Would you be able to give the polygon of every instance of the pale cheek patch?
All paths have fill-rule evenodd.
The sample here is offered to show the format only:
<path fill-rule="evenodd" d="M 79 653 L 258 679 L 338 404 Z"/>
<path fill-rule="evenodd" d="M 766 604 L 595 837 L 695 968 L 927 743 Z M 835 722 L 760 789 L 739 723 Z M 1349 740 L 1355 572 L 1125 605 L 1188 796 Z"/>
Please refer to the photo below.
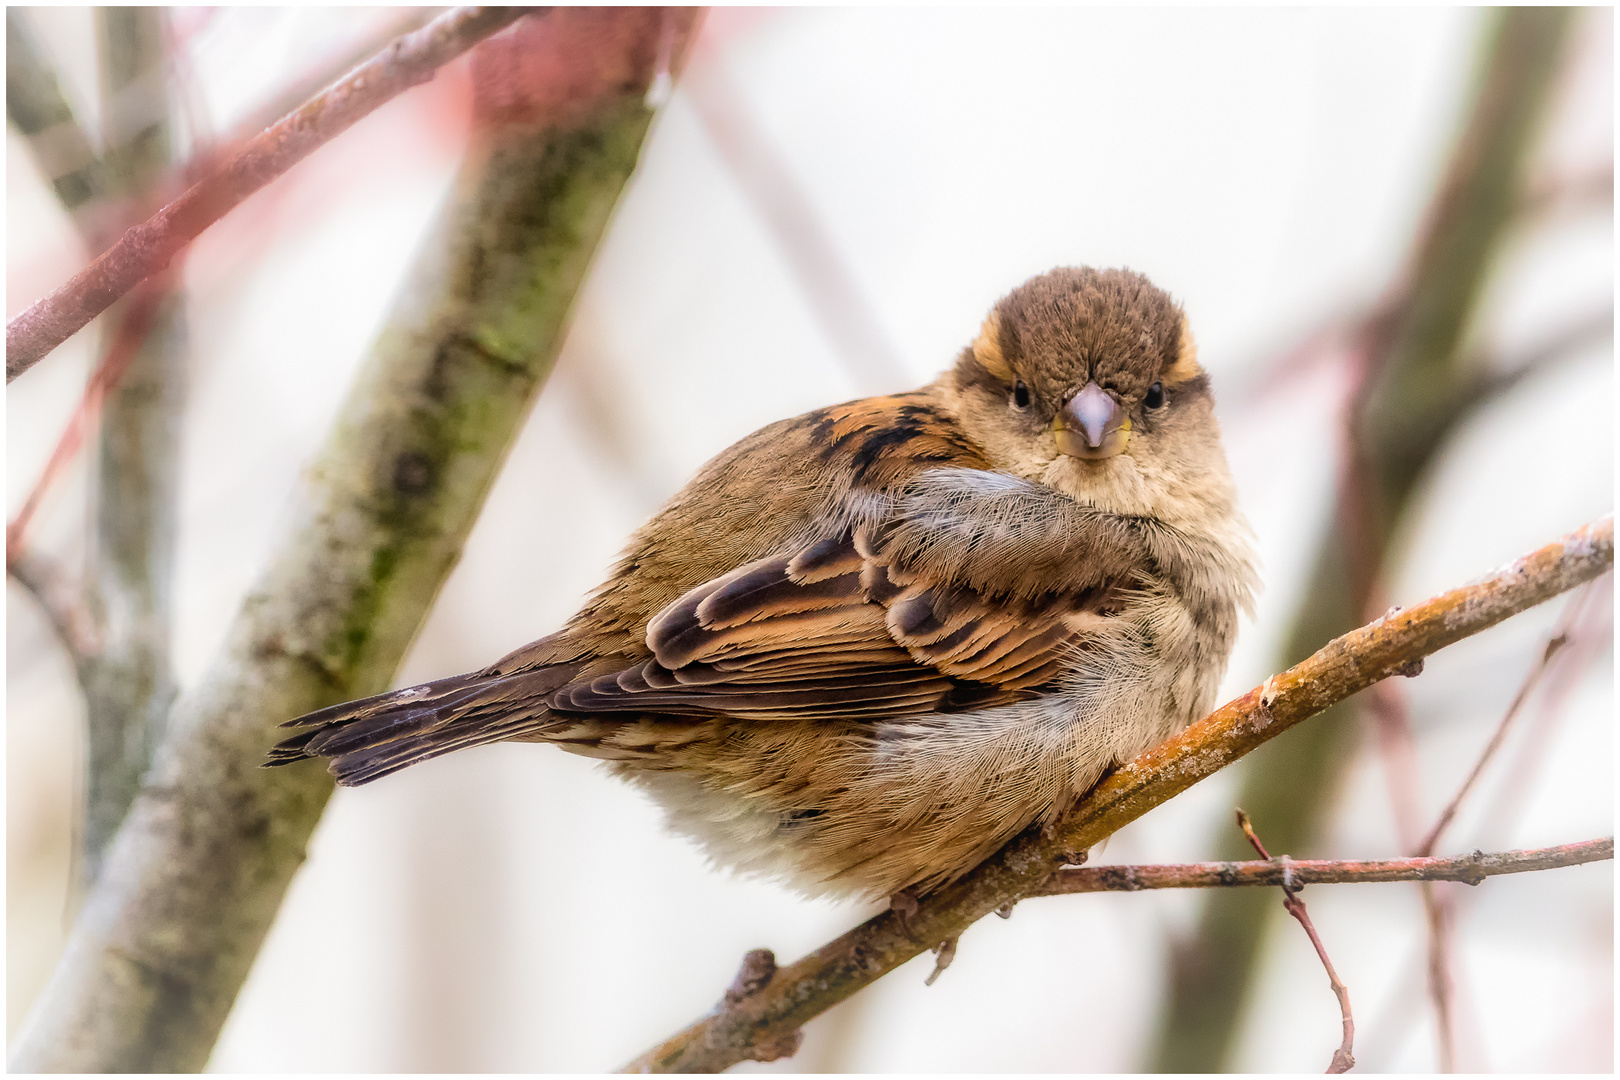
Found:
<path fill-rule="evenodd" d="M 999 318 L 993 311 L 986 319 L 979 335 L 972 347 L 973 355 L 980 365 L 997 378 L 1009 382 L 1013 380 L 1013 372 L 1002 353 L 999 341 Z"/>
<path fill-rule="evenodd" d="M 1190 329 L 1189 321 L 1183 316 L 1176 360 L 1162 375 L 1163 381 L 1172 385 L 1187 382 L 1203 373 L 1197 359 L 1197 346 Z"/>

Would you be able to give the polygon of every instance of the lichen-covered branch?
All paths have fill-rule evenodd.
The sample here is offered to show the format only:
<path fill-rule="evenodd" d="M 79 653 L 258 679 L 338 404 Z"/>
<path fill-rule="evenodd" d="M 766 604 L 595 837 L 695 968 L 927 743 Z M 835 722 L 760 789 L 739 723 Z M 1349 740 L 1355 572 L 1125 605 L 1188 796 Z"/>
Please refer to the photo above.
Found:
<path fill-rule="evenodd" d="M 7 382 L 11 381 L 98 315 L 141 280 L 168 265 L 175 255 L 220 217 L 336 135 L 402 91 L 427 80 L 443 65 L 521 16 L 526 8 L 456 8 L 393 44 L 262 133 L 217 170 L 201 180 L 145 222 L 128 230 L 115 244 L 69 281 L 7 323 Z"/>
<path fill-rule="evenodd" d="M 1454 881 L 1477 885 L 1488 877 L 1545 870 L 1614 859 L 1614 840 L 1610 837 L 1544 848 L 1438 857 L 1417 857 L 1387 860 L 1301 860 L 1284 857 L 1261 860 L 1155 865 L 1111 865 L 1060 869 L 1031 895 L 1047 896 L 1097 892 L 1256 886 L 1301 886 L 1319 884 Z"/>
<path fill-rule="evenodd" d="M 1411 673 L 1422 658 L 1605 572 L 1613 563 L 1613 518 L 1611 514 L 1470 584 L 1389 614 L 1324 645 L 1316 653 L 1108 775 L 1056 827 L 1030 829 L 965 877 L 924 898 L 905 917 L 886 911 L 775 974 L 767 986 L 706 1016 L 628 1065 L 624 1071 L 683 1072 L 717 1071 L 753 1056 L 755 1047 L 775 1047 L 807 1021 L 939 942 L 953 939 L 989 912 L 1037 893 L 1059 867 L 1150 810 L 1304 720 L 1390 675 Z"/>
<path fill-rule="evenodd" d="M 201 1069 L 306 849 L 333 782 L 322 768 L 259 769 L 279 723 L 312 709 L 384 689 L 453 565 L 502 460 L 561 345 L 569 307 L 638 154 L 652 114 L 645 102 L 660 35 L 673 28 L 679 57 L 696 16 L 688 9 L 561 9 L 488 42 L 474 57 L 476 144 L 305 484 L 291 529 L 241 608 L 216 661 L 177 706 L 148 777 L 106 854 L 53 977 L 17 1039 L 9 1067 L 20 1072 L 180 1071 Z"/>

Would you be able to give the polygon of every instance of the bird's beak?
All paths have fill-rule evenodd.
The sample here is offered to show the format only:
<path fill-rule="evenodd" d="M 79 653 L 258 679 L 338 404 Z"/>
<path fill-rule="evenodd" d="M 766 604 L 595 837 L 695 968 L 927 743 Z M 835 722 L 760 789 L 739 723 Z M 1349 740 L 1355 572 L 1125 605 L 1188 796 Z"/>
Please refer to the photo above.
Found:
<path fill-rule="evenodd" d="M 1130 423 L 1114 398 L 1094 382 L 1090 383 L 1057 414 L 1053 424 L 1059 452 L 1073 457 L 1094 460 L 1112 457 L 1125 449 L 1130 433 Z"/>

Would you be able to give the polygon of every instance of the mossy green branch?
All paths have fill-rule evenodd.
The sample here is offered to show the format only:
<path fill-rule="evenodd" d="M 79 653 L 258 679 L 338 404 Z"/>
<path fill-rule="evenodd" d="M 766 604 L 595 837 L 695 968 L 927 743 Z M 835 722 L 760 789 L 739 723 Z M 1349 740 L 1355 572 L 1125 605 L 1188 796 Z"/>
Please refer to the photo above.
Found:
<path fill-rule="evenodd" d="M 12 1071 L 180 1071 L 201 1069 L 298 865 L 332 788 L 321 768 L 259 769 L 280 722 L 315 708 L 385 689 L 458 555 L 507 450 L 558 352 L 569 308 L 636 158 L 652 115 L 644 101 L 657 61 L 660 36 L 673 31 L 677 59 L 696 20 L 691 9 L 566 9 L 521 23 L 474 54 L 480 129 L 461 175 L 299 496 L 294 525 L 240 610 L 221 653 L 198 686 L 181 698 L 153 768 L 106 856 L 56 971 L 13 1049 Z"/>

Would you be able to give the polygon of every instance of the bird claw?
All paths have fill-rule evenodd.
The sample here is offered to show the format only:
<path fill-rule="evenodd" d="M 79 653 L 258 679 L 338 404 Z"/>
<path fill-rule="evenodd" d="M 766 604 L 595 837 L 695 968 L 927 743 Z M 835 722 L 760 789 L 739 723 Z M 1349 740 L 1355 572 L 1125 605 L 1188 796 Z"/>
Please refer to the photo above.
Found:
<path fill-rule="evenodd" d="M 919 909 L 919 903 L 916 893 L 910 888 L 906 888 L 892 895 L 889 900 L 890 908 L 896 915 L 902 930 L 908 937 L 914 937 L 910 924 L 910 918 L 916 915 Z"/>
<path fill-rule="evenodd" d="M 933 970 L 925 981 L 925 986 L 932 986 L 942 972 L 948 968 L 954 959 L 957 950 L 958 936 L 953 936 L 939 943 L 933 950 L 936 955 L 936 961 Z"/>

